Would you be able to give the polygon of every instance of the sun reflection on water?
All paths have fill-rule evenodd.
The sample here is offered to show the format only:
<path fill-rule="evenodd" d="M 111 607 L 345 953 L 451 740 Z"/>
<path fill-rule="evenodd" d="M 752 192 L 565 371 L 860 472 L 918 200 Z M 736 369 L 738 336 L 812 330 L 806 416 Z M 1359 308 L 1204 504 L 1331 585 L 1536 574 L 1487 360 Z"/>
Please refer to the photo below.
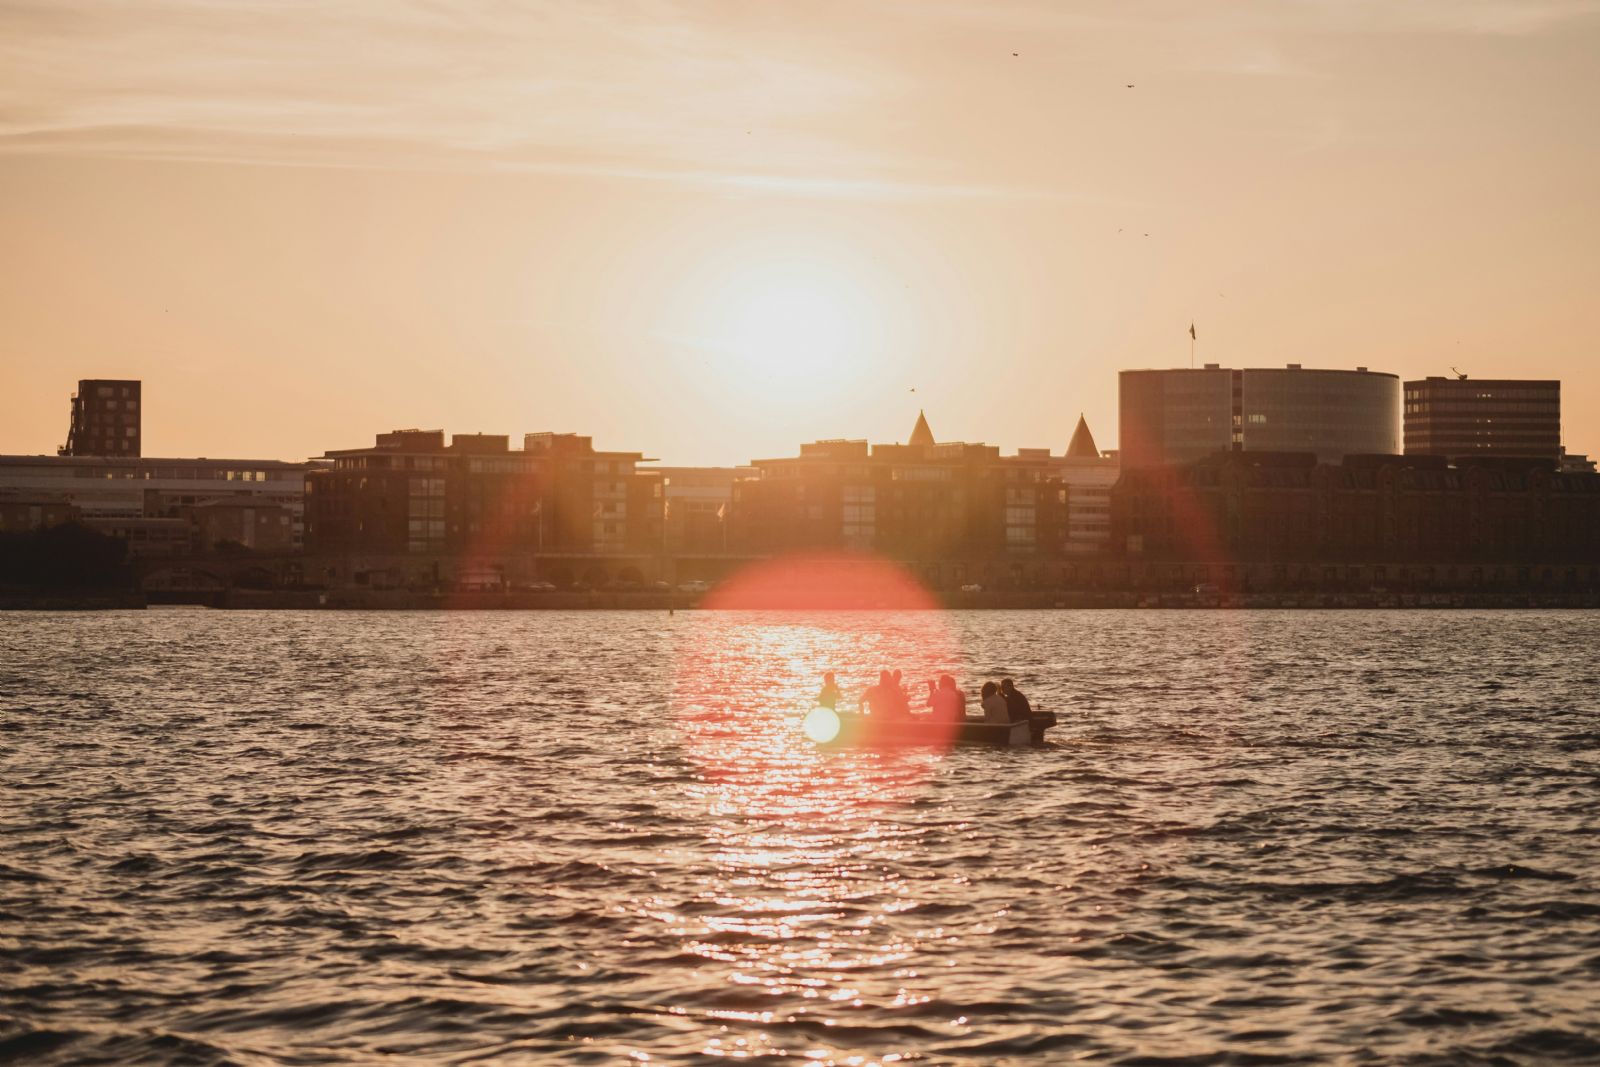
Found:
<path fill-rule="evenodd" d="M 912 693 L 922 680 L 956 668 L 960 653 L 939 612 L 718 612 L 697 616 L 679 649 L 674 705 L 686 753 L 700 772 L 691 799 L 705 814 L 706 835 L 697 865 L 708 876 L 699 895 L 673 909 L 668 923 L 681 934 L 683 949 L 722 981 L 715 995 L 698 995 L 692 1011 L 706 1028 L 702 1054 L 732 1057 L 792 1055 L 820 1063 L 885 1063 L 901 1059 L 901 1049 L 864 1055 L 852 1013 L 905 1010 L 929 1000 L 933 992 L 914 962 L 924 941 L 941 936 L 937 928 L 908 937 L 909 922 L 889 922 L 925 902 L 925 888 L 907 881 L 922 836 L 912 823 L 893 817 L 915 803 L 942 759 L 938 750 L 832 750 L 821 748 L 801 729 L 824 672 L 835 671 L 849 710 L 880 669 L 900 668 Z"/>

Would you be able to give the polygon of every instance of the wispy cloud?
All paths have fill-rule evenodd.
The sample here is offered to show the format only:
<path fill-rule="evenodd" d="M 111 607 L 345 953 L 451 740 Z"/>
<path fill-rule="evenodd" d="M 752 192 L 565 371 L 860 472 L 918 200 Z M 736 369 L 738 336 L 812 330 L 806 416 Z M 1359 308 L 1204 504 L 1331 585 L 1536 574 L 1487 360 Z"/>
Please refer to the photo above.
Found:
<path fill-rule="evenodd" d="M 1549 35 L 1600 16 L 1600 0 L 1267 0 L 1059 3 L 1054 0 L 893 0 L 867 5 L 820 0 L 794 5 L 685 0 L 557 0 L 520 4 L 411 0 L 0 0 L 0 153 L 91 154 L 311 166 L 509 169 L 811 196 L 926 197 L 1014 196 L 1078 173 L 1071 155 L 1050 141 L 1070 121 L 1080 132 L 1149 127 L 1150 115 L 1097 94 L 1146 75 L 1286 77 L 1321 73 L 1310 38 L 1358 34 Z M 1019 115 L 1036 116 L 1039 124 L 1003 141 L 994 132 Z"/>
<path fill-rule="evenodd" d="M 0 5 L 0 147 L 12 151 L 88 152 L 326 165 L 483 166 L 707 181 L 774 188 L 879 190 L 895 183 L 893 163 L 863 139 L 848 136 L 849 116 L 893 98 L 906 88 L 885 68 L 843 63 L 820 42 L 769 18 L 740 17 L 736 8 L 662 2 L 622 5 L 570 2 L 518 7 L 370 0 L 339 4 L 153 0 L 111 7 L 82 0 L 47 0 Z"/>

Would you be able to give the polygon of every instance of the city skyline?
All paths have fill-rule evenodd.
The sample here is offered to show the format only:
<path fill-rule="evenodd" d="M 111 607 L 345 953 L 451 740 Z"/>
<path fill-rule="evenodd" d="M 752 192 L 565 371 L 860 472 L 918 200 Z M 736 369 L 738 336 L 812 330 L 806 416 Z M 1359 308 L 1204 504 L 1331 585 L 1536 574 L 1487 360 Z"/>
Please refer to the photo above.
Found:
<path fill-rule="evenodd" d="M 1352 373 L 1344 369 L 1318 368 L 1303 368 L 1295 363 L 1282 368 L 1229 368 L 1209 363 L 1201 367 L 1156 369 L 1143 368 L 1119 372 L 1119 406 L 1126 406 L 1127 400 L 1121 394 L 1125 391 L 1127 377 L 1130 373 L 1139 378 L 1147 379 L 1184 371 L 1208 374 L 1246 373 L 1258 376 L 1279 376 L 1279 380 L 1292 381 L 1304 376 L 1308 383 L 1315 380 L 1337 380 L 1340 375 Z M 1402 429 L 1409 429 L 1413 416 L 1408 414 L 1401 416 L 1401 406 L 1396 399 L 1393 405 L 1395 411 L 1392 428 L 1369 427 L 1377 436 L 1393 436 L 1393 447 L 1356 449 L 1356 451 L 1371 454 L 1409 455 L 1414 451 L 1453 456 L 1469 456 L 1473 450 L 1463 443 L 1456 451 L 1431 449 L 1406 449 L 1400 443 Z M 554 429 L 547 427 L 534 431 L 519 430 L 507 433 L 442 426 L 428 427 L 420 425 L 411 427 L 391 426 L 391 432 L 440 432 L 465 438 L 484 437 L 508 437 L 523 433 L 528 436 L 547 435 L 570 435 L 580 432 L 572 428 Z M 1409 386 L 1440 383 L 1440 387 L 1456 386 L 1469 381 L 1479 381 L 1491 387 L 1534 385 L 1555 386 L 1555 395 L 1559 397 L 1561 383 L 1530 381 L 1519 379 L 1470 379 L 1458 374 L 1447 377 L 1435 376 L 1404 383 Z M 64 437 L 67 443 L 54 449 L 26 452 L 0 453 L 6 455 L 43 457 L 58 453 L 62 455 L 79 454 L 72 451 L 72 441 L 79 428 L 80 395 L 76 390 L 71 397 L 71 421 Z M 685 464 L 674 461 L 671 457 L 649 456 L 643 460 L 647 463 L 688 468 L 746 467 L 761 456 L 745 456 L 720 464 Z M 919 443 L 919 434 L 926 438 L 925 443 L 931 443 L 934 438 L 928 424 L 925 408 L 919 406 L 913 432 L 903 443 L 899 437 L 876 442 L 882 444 Z M 273 459 L 293 462 L 326 458 L 342 449 L 328 446 L 290 457 L 278 456 Z M 81 379 L 78 387 L 112 385 L 131 386 L 137 396 L 142 383 L 137 379 L 123 380 Z M 1070 455 L 1080 435 L 1084 434 L 1088 421 L 1087 414 L 1080 411 L 1075 422 L 1072 438 L 1061 450 L 1062 455 Z M 812 434 L 808 441 L 815 443 L 842 441 L 865 442 L 873 440 L 865 435 L 844 434 L 834 437 Z M 1011 453 L 1055 452 L 1053 442 L 1046 445 L 1019 444 L 1011 449 Z M 1004 447 L 989 441 L 939 436 L 938 441 L 954 444 L 958 443 L 992 445 L 1001 452 L 1006 451 Z M 1361 367 L 1354 370 L 1355 375 L 1377 379 L 1396 379 L 1393 374 Z M 1566 446 L 1564 439 L 1557 442 L 1557 458 L 1570 454 L 1582 462 L 1588 455 Z M 1100 450 L 1103 455 L 1110 457 L 1119 455 L 1124 450 L 1120 435 L 1116 443 Z M 1303 446 L 1275 449 L 1279 451 L 1318 451 L 1313 446 Z M 132 434 L 139 434 L 140 415 L 134 417 Z M 91 450 L 80 454 L 93 455 L 116 455 L 115 451 L 97 452 Z M 1187 458 L 1194 459 L 1208 450 L 1202 449 Z M 134 456 L 139 452 L 139 441 L 133 441 Z M 1285 425 L 1280 420 L 1277 431 L 1281 437 Z M 177 452 L 163 453 L 168 458 L 177 457 Z M 1559 417 L 1560 403 L 1556 401 L 1554 410 Z M 1266 416 L 1257 415 L 1252 417 L 1264 421 Z M 1117 424 L 1120 432 L 1122 419 L 1117 419 Z M 1559 423 L 1565 433 L 1565 420 Z M 1400 384 L 1397 379 L 1394 384 L 1397 390 Z M 1281 378 L 1286 372 L 1291 378 Z M 136 399 L 133 406 L 138 406 L 140 402 Z M 655 451 L 646 447 L 643 452 Z M 1088 431 L 1091 442 L 1093 431 Z M 1292 420 L 1287 426 L 1294 427 Z"/>
<path fill-rule="evenodd" d="M 5 224 L 0 452 L 38 454 L 62 444 L 58 412 L 77 376 L 138 377 L 150 386 L 148 454 L 316 455 L 352 426 L 448 426 L 496 432 L 570 428 L 680 464 L 730 464 L 818 436 L 898 440 L 909 414 L 925 406 L 948 438 L 1062 450 L 1081 410 L 1107 447 L 1117 440 L 1116 369 L 1186 367 L 1193 321 L 1199 361 L 1238 366 L 1370 367 L 1409 379 L 1452 373 L 1562 379 L 1567 448 L 1600 453 L 1588 305 L 1600 282 L 1600 215 L 1587 182 L 1600 160 L 1600 134 L 1574 111 L 1599 88 L 1596 5 L 1487 3 L 1214 8 L 959 4 L 776 8 L 665 4 L 613 13 L 554 7 L 488 17 L 413 6 L 271 14 L 231 5 L 21 8 L 0 13 L 1 89 L 18 104 L 0 126 L 0 223 Z"/>

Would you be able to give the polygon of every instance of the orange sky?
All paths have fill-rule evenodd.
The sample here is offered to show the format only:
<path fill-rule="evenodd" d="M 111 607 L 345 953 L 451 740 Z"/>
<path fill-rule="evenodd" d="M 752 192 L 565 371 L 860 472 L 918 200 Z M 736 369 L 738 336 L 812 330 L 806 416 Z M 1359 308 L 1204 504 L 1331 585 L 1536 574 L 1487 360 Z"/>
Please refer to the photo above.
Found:
<path fill-rule="evenodd" d="M 80 376 L 144 378 L 146 454 L 304 458 L 404 425 L 503 433 L 568 429 L 675 463 L 736 463 L 822 436 L 904 440 L 921 406 L 939 437 L 1063 450 L 1081 409 L 1104 447 L 1115 446 L 1116 369 L 1188 364 L 1188 322 L 1197 322 L 1200 360 L 1236 365 L 1368 366 L 1401 374 L 1561 377 L 1567 448 L 1598 454 L 1600 293 L 1600 3 L 1577 0 L 1305 0 L 1269 3 L 587 3 L 447 5 L 394 0 L 271 3 L 13 1 L 0 7 L 0 452 L 50 452 L 65 439 L 69 394 Z"/>

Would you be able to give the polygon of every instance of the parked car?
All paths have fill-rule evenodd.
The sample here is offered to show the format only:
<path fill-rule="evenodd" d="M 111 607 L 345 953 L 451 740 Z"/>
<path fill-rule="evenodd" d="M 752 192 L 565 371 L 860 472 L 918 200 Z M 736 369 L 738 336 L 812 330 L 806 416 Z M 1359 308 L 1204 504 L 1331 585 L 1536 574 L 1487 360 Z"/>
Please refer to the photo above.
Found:
<path fill-rule="evenodd" d="M 687 593 L 704 593 L 709 591 L 711 587 L 710 583 L 702 580 L 690 580 L 692 581 L 683 582 L 678 585 L 678 590 Z"/>
<path fill-rule="evenodd" d="M 960 591 L 966 593 L 979 593 L 983 592 L 984 588 L 981 584 L 975 583 L 971 583 L 960 586 Z"/>
<path fill-rule="evenodd" d="M 526 592 L 547 592 L 556 590 L 555 585 L 547 581 L 533 581 L 531 582 L 519 583 L 513 586 L 513 591 Z"/>

